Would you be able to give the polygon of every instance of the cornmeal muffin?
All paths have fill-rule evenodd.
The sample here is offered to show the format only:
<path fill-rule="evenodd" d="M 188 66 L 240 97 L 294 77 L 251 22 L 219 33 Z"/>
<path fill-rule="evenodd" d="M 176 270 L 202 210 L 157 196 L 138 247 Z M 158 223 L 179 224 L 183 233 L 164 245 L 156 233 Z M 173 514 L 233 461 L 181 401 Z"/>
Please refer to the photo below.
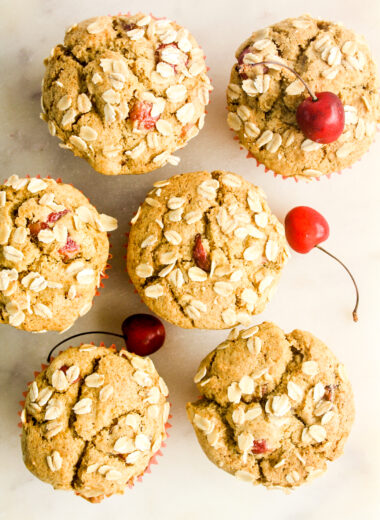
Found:
<path fill-rule="evenodd" d="M 202 448 L 209 459 L 219 467 L 241 479 L 254 484 L 290 489 L 298 486 L 324 472 L 328 462 L 341 456 L 354 419 L 354 407 L 352 390 L 343 367 L 325 344 L 308 332 L 296 330 L 287 335 L 273 323 L 264 323 L 240 332 L 233 330 L 226 341 L 221 344 L 202 361 L 194 380 L 202 396 L 199 400 L 187 405 L 188 415 Z"/>
<path fill-rule="evenodd" d="M 234 173 L 221 171 L 206 172 L 202 171 L 178 175 L 167 180 L 157 182 L 134 218 L 129 237 L 127 256 L 127 268 L 131 279 L 141 297 L 151 310 L 171 323 L 187 328 L 221 329 L 234 326 L 239 323 L 249 323 L 253 315 L 262 311 L 270 298 L 279 279 L 281 271 L 289 256 L 283 227 L 269 209 L 263 191 Z"/>
<path fill-rule="evenodd" d="M 0 185 L 0 323 L 7 323 L 17 328 L 35 332 L 41 332 L 49 330 L 63 331 L 70 327 L 78 317 L 82 316 L 90 310 L 100 278 L 106 267 L 109 251 L 109 244 L 106 232 L 117 228 L 117 220 L 104 214 L 99 214 L 82 193 L 70 185 L 59 183 L 52 179 L 28 178 L 20 178 L 14 174 L 4 185 Z"/>
<path fill-rule="evenodd" d="M 75 155 L 85 158 L 96 171 L 108 175 L 145 173 L 169 163 L 175 165 L 181 160 L 171 154 L 181 148 L 204 126 L 205 107 L 209 101 L 210 82 L 207 76 L 203 52 L 188 30 L 169 20 L 138 14 L 136 15 L 104 16 L 83 21 L 67 30 L 63 45 L 57 45 L 45 61 L 46 69 L 42 87 L 42 119 L 47 121 L 50 133 L 59 137 L 63 142 L 61 146 L 72 150 Z"/>
<path fill-rule="evenodd" d="M 377 69 L 365 39 L 339 24 L 304 16 L 297 18 L 290 18 L 254 33 L 236 51 L 237 63 L 233 66 L 227 91 L 228 109 L 228 124 L 237 134 L 242 145 L 261 163 L 282 176 L 303 179 L 324 176 L 350 166 L 366 152 L 374 138 L 377 124 L 380 120 L 379 83 Z M 328 144 L 322 144 L 307 139 L 297 125 L 296 116 L 297 107 L 309 95 L 304 86 L 290 71 L 275 65 L 251 67 L 253 64 L 265 60 L 272 60 L 290 66 L 303 78 L 314 92 L 330 91 L 337 95 L 344 105 L 345 117 L 344 131 L 336 141 Z"/>
<path fill-rule="evenodd" d="M 99 502 L 105 496 L 124 492 L 124 488 L 145 472 L 151 459 L 158 450 L 166 437 L 165 426 L 168 418 L 170 405 L 166 400 L 168 390 L 165 383 L 156 370 L 150 358 L 141 358 L 122 349 L 118 354 L 115 350 L 86 344 L 61 353 L 30 385 L 22 415 L 22 449 L 25 465 L 37 478 L 50 484 L 56 489 L 70 490 L 92 502 Z"/>

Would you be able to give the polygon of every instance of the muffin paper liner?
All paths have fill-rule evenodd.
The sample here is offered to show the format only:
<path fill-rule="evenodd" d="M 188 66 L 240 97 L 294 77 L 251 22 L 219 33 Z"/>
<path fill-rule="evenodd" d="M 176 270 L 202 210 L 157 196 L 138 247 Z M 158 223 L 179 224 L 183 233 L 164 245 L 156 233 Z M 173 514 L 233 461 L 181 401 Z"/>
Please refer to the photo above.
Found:
<path fill-rule="evenodd" d="M 288 176 L 280 174 L 275 172 L 257 159 L 257 158 L 253 156 L 251 152 L 240 143 L 239 138 L 236 134 L 234 130 L 230 129 L 230 131 L 234 133 L 233 140 L 238 141 L 240 150 L 246 152 L 246 159 L 255 159 L 257 167 L 261 165 L 264 166 L 264 173 L 272 173 L 276 177 L 280 177 L 284 180 L 292 179 L 296 182 L 303 182 L 308 183 L 314 180 L 319 181 L 324 178 L 330 179 L 334 174 L 340 174 L 344 173 L 348 170 L 351 170 L 353 165 L 346 167 L 345 169 L 329 173 L 330 174 L 324 174 L 318 177 L 310 176 Z M 375 137 L 367 151 L 358 159 L 353 164 L 360 162 L 365 155 L 370 151 L 370 149 L 376 138 Z M 377 128 L 378 133 L 380 130 L 379 125 Z"/>
<path fill-rule="evenodd" d="M 162 451 L 167 445 L 165 441 L 163 441 L 158 451 L 152 455 L 146 468 L 143 473 L 127 483 L 126 486 L 131 490 L 134 486 L 135 482 L 142 482 L 144 475 L 152 472 L 152 465 L 158 465 L 159 461 L 157 459 L 158 456 L 162 457 L 164 455 Z M 34 379 L 26 384 L 28 388 L 39 374 L 49 366 L 50 364 L 41 363 L 41 369 L 33 372 Z M 22 409 L 17 412 L 20 419 L 25 405 L 25 401 L 28 391 L 28 390 L 22 392 L 23 400 L 19 401 L 20 408 Z M 173 426 L 168 421 L 172 418 L 172 414 L 169 414 L 165 427 L 166 438 L 171 437 L 167 430 Z M 108 348 L 117 352 L 116 344 L 112 344 L 108 347 L 101 341 L 98 346 Z M 99 502 L 105 497 L 101 495 L 100 497 L 94 497 L 95 500 L 89 500 L 93 503 Z M 20 420 L 17 425 L 21 430 L 23 426 L 22 420 Z M 84 499 L 85 498 L 77 492 L 74 493 Z M 56 358 L 51 355 L 51 362 Z M 91 341 L 90 345 L 95 345 L 95 343 Z M 126 350 L 124 347 L 119 350 Z M 65 351 L 62 349 L 59 354 Z M 84 344 L 83 341 L 80 346 Z"/>

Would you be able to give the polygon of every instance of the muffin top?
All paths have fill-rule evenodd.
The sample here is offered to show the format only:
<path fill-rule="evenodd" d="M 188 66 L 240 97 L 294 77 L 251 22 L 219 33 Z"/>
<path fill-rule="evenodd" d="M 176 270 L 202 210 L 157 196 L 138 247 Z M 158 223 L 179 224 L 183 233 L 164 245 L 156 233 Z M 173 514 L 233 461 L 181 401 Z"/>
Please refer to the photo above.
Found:
<path fill-rule="evenodd" d="M 78 317 L 84 315 L 91 307 L 91 303 L 108 259 L 109 244 L 106 232 L 117 228 L 117 220 L 104 214 L 99 214 L 82 193 L 70 185 L 59 183 L 52 179 L 28 178 L 19 178 L 14 174 L 4 185 L 0 185 L 0 323 L 7 323 L 21 329 L 38 332 L 49 330 L 64 330 L 71 326 Z"/>
<path fill-rule="evenodd" d="M 380 121 L 379 84 L 376 66 L 372 59 L 368 46 L 363 38 L 339 24 L 304 16 L 297 18 L 290 18 L 254 33 L 236 51 L 237 62 L 233 67 L 227 92 L 229 125 L 238 135 L 240 141 L 258 160 L 278 174 L 305 179 L 322 176 L 348 167 L 361 157 L 369 147 L 375 136 L 376 124 Z M 314 92 L 330 91 L 337 95 L 343 103 L 345 112 L 345 125 L 343 134 L 336 141 L 329 144 L 320 144 L 307 139 L 297 125 L 296 112 L 298 105 L 309 95 L 303 85 L 290 71 L 274 65 L 251 67 L 252 63 L 271 60 L 290 66 L 303 78 Z"/>
<path fill-rule="evenodd" d="M 123 492 L 126 485 L 132 485 L 135 478 L 143 474 L 153 456 L 159 449 L 166 436 L 165 429 L 170 407 L 166 399 L 168 391 L 165 383 L 156 370 L 150 358 L 142 358 L 123 350 L 118 353 L 112 349 L 87 344 L 61 352 L 44 371 L 39 374 L 29 388 L 22 416 L 22 448 L 25 465 L 36 477 L 50 484 L 56 489 L 71 490 L 91 501 L 100 501 L 103 497 Z"/>
<path fill-rule="evenodd" d="M 326 470 L 326 460 L 333 460 L 342 454 L 344 444 L 349 434 L 354 417 L 354 408 L 352 390 L 343 367 L 325 344 L 308 332 L 296 330 L 287 335 L 274 323 L 265 323 L 239 332 L 234 328 L 227 340 L 221 344 L 202 361 L 194 380 L 203 398 L 187 406 L 189 418 L 193 425 L 200 443 L 208 458 L 219 467 L 246 481 L 271 487 L 291 488 L 300 485 Z"/>
<path fill-rule="evenodd" d="M 289 255 L 283 227 L 269 209 L 263 191 L 234 173 L 221 171 L 206 172 L 202 171 L 179 175 L 154 184 L 155 188 L 149 193 L 134 219 L 129 238 L 127 258 L 127 267 L 131 279 L 145 303 L 157 314 L 172 323 L 187 328 L 221 329 L 231 327 L 239 323 L 250 323 L 252 315 L 261 312 L 270 298 L 285 263 Z"/>
<path fill-rule="evenodd" d="M 109 175 L 146 173 L 168 163 L 177 165 L 180 159 L 170 154 L 183 146 L 203 127 L 205 110 L 209 100 L 210 81 L 206 74 L 206 67 L 202 50 L 188 30 L 171 21 L 138 14 L 137 15 L 107 16 L 89 19 L 75 25 L 66 31 L 64 44 L 56 46 L 45 61 L 46 70 L 42 88 L 42 118 L 48 122 L 50 133 L 59 137 L 63 142 L 62 147 L 71 149 L 75 155 L 85 158 L 98 172 Z"/>

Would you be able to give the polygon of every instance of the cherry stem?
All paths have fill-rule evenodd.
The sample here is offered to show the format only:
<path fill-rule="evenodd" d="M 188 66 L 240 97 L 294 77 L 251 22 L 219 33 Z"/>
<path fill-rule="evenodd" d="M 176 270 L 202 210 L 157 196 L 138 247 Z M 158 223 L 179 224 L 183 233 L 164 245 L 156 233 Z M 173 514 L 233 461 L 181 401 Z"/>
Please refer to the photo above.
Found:
<path fill-rule="evenodd" d="M 260 65 L 276 65 L 284 68 L 288 70 L 294 74 L 302 83 L 307 90 L 311 97 L 314 102 L 319 100 L 315 94 L 303 78 L 293 69 L 287 65 L 275 61 L 269 60 L 267 61 L 263 61 L 251 64 L 249 65 L 253 67 Z"/>
<path fill-rule="evenodd" d="M 315 246 L 315 247 L 323 252 L 335 260 L 341 265 L 343 266 L 343 267 L 349 275 L 354 285 L 356 293 L 356 303 L 353 311 L 352 314 L 354 322 L 358 322 L 358 316 L 357 312 L 359 304 L 359 291 L 355 280 L 352 274 L 345 264 L 338 258 L 319 245 Z"/>
<path fill-rule="evenodd" d="M 56 349 L 60 346 L 68 341 L 78 337 L 90 334 L 98 334 L 109 335 L 121 338 L 125 339 L 123 338 L 125 337 L 121 334 L 114 333 L 105 331 L 91 331 L 89 332 L 85 332 L 76 334 L 69 337 L 63 340 L 54 346 L 49 353 L 47 357 L 47 362 L 50 363 L 51 361 L 51 356 L 55 349 Z"/>

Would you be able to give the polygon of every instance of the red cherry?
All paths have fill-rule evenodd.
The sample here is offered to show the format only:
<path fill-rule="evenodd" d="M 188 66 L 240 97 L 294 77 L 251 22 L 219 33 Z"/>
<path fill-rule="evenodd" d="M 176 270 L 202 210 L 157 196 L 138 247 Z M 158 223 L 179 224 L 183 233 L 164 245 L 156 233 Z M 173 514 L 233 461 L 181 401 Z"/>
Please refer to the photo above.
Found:
<path fill-rule="evenodd" d="M 316 248 L 320 250 L 338 262 L 346 271 L 349 275 L 354 285 L 356 293 L 356 303 L 352 314 L 354 321 L 358 321 L 357 311 L 359 303 L 359 294 L 356 282 L 351 272 L 343 262 L 335 256 L 319 245 L 329 237 L 329 226 L 325 218 L 318 212 L 312 208 L 305 206 L 298 206 L 289 211 L 285 218 L 285 232 L 287 240 L 290 246 L 296 251 L 303 254 L 308 253 L 311 249 Z"/>
<path fill-rule="evenodd" d="M 61 248 L 58 251 L 61 255 L 66 257 L 67 258 L 72 258 L 79 249 L 79 245 L 69 236 L 67 238 L 66 244 Z"/>
<path fill-rule="evenodd" d="M 195 237 L 193 252 L 193 258 L 196 265 L 200 268 L 207 272 L 210 272 L 211 266 L 211 262 L 209 256 L 202 243 L 202 239 L 201 234 L 196 234 Z"/>
<path fill-rule="evenodd" d="M 285 222 L 285 229 L 287 241 L 292 248 L 299 253 L 303 254 L 307 253 L 318 244 L 326 240 L 329 236 L 329 226 L 325 218 L 318 212 L 312 208 L 307 206 L 299 206 L 294 208 L 286 215 Z"/>
<path fill-rule="evenodd" d="M 152 116 L 151 112 L 153 104 L 146 101 L 139 101 L 135 103 L 135 104 L 130 114 L 130 118 L 132 122 L 136 123 L 139 128 L 144 128 L 150 130 L 154 128 L 156 122 L 159 118 L 159 116 Z"/>
<path fill-rule="evenodd" d="M 339 97 L 331 92 L 321 92 L 315 94 L 316 98 L 308 97 L 298 106 L 296 116 L 298 124 L 305 136 L 313 141 L 325 144 L 333 142 L 337 140 L 344 130 L 345 118 L 344 107 Z"/>
<path fill-rule="evenodd" d="M 265 439 L 260 439 L 262 440 L 255 440 L 253 441 L 252 452 L 255 454 L 262 454 L 267 452 L 270 451 L 267 445 L 267 443 Z"/>
<path fill-rule="evenodd" d="M 122 326 L 122 331 L 126 344 L 127 350 L 140 356 L 146 356 L 155 352 L 161 348 L 165 339 L 165 328 L 161 321 L 153 315 L 143 314 L 136 314 L 130 316 L 123 321 Z"/>
<path fill-rule="evenodd" d="M 57 212 L 53 212 L 48 215 L 47 219 L 47 223 L 55 223 L 60 219 L 66 215 L 69 211 L 70 210 L 66 209 L 65 210 Z"/>

